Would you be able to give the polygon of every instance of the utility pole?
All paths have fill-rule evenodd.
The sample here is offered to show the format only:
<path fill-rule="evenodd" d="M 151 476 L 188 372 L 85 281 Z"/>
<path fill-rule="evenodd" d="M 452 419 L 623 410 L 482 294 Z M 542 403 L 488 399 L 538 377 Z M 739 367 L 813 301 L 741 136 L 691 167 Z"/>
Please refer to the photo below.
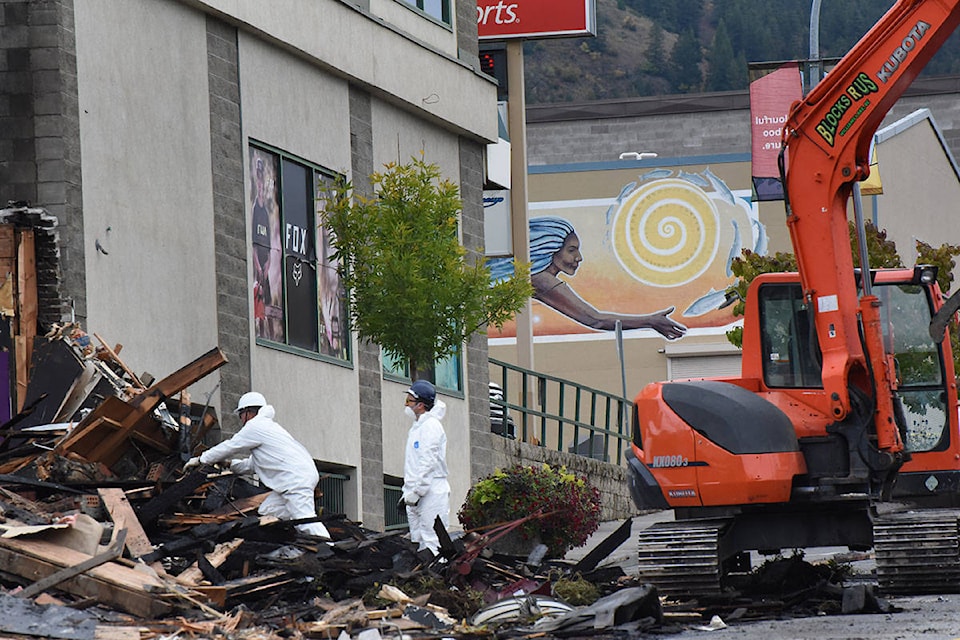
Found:
<path fill-rule="evenodd" d="M 807 91 L 809 93 L 821 79 L 821 67 L 819 41 L 819 22 L 820 16 L 821 0 L 812 0 L 810 19 L 809 38 L 809 75 Z"/>
<path fill-rule="evenodd" d="M 512 241 L 515 262 L 529 263 L 529 243 L 525 106 L 523 44 L 523 39 L 511 39 L 506 44 L 508 99 L 508 124 L 511 143 L 511 186 L 510 195 L 512 218 Z M 527 299 L 524 307 L 516 314 L 517 365 L 529 370 L 534 370 L 534 360 L 531 299 Z"/>

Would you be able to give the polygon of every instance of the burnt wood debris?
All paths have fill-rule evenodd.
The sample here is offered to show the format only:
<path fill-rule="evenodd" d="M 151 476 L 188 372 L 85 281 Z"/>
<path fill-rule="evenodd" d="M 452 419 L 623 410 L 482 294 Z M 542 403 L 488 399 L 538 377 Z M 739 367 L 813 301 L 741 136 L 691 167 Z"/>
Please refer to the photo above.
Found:
<path fill-rule="evenodd" d="M 490 532 L 448 533 L 440 526 L 441 554 L 418 553 L 402 531 L 374 532 L 336 512 L 318 515 L 334 539 L 329 542 L 297 533 L 294 524 L 256 514 L 265 490 L 251 480 L 208 465 L 184 474 L 183 462 L 220 438 L 216 411 L 205 402 L 193 402 L 185 389 L 227 363 L 217 347 L 160 380 L 135 375 L 120 356 L 121 348 L 68 323 L 35 340 L 22 410 L 0 428 L 0 632 L 4 637 L 95 638 L 260 638 L 503 637 L 563 637 L 614 636 L 704 623 L 717 615 L 727 621 L 783 615 L 787 612 L 839 611 L 848 600 L 862 610 L 891 610 L 866 586 L 850 592 L 802 561 L 784 563 L 759 597 L 743 587 L 710 601 L 665 599 L 649 584 L 604 561 L 631 536 L 629 519 L 577 562 L 497 554 Z"/>

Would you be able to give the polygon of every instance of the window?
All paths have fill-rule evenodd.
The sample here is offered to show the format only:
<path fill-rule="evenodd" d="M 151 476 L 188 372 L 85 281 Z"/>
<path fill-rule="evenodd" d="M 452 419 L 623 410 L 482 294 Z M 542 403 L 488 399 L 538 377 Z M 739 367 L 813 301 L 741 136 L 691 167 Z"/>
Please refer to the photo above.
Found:
<path fill-rule="evenodd" d="M 446 358 L 436 362 L 433 372 L 434 383 L 437 388 L 448 391 L 460 392 L 463 388 L 461 373 L 461 355 L 459 351 Z M 410 380 L 409 364 L 402 359 L 392 358 L 384 353 L 382 357 L 382 364 L 385 375 L 395 378 Z"/>
<path fill-rule="evenodd" d="M 349 328 L 347 324 L 346 294 L 340 283 L 337 263 L 332 261 L 328 229 L 317 227 L 316 221 L 322 217 L 323 194 L 334 181 L 333 174 L 282 153 L 251 145 L 249 152 L 251 179 L 252 240 L 254 271 L 254 313 L 255 333 L 258 344 L 287 347 L 296 352 L 349 361 Z"/>
<path fill-rule="evenodd" d="M 400 0 L 404 3 L 414 7 L 431 17 L 447 25 L 452 25 L 450 5 L 450 0 Z"/>
<path fill-rule="evenodd" d="M 887 285 L 874 286 L 874 292 L 881 300 L 881 325 L 883 330 L 885 349 L 893 355 L 899 384 L 896 394 L 900 402 L 906 424 L 906 445 L 909 452 L 920 452 L 946 449 L 949 445 L 949 421 L 947 417 L 946 392 L 952 392 L 945 389 L 942 351 L 940 345 L 933 341 L 928 332 L 932 311 L 927 288 L 913 285 Z"/>
<path fill-rule="evenodd" d="M 821 387 L 820 352 L 812 317 L 804 302 L 800 285 L 785 285 L 769 284 L 761 287 L 759 300 L 761 324 L 761 337 L 764 377 L 768 387 Z"/>

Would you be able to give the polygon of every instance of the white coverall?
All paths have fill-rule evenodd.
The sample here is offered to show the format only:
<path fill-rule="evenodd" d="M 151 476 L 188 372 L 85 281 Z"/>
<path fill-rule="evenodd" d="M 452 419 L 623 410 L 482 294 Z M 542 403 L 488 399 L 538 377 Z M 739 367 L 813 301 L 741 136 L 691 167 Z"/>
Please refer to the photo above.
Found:
<path fill-rule="evenodd" d="M 428 548 L 436 555 L 439 550 L 439 539 L 433 528 L 435 519 L 439 515 L 445 528 L 448 524 L 450 488 L 446 460 L 446 437 L 444 429 L 440 421 L 445 414 L 446 406 L 441 400 L 436 400 L 434 407 L 420 416 L 411 427 L 408 433 L 405 456 L 403 494 L 410 530 L 411 541 L 418 543 L 418 551 Z"/>
<path fill-rule="evenodd" d="M 280 425 L 274 421 L 275 411 L 273 406 L 267 405 L 260 408 L 257 415 L 246 423 L 237 434 L 201 454 L 200 459 L 201 464 L 213 464 L 247 455 L 244 459 L 233 460 L 230 465 L 231 471 L 236 474 L 256 473 L 264 485 L 272 490 L 257 510 L 261 515 L 277 517 L 282 520 L 306 519 L 316 517 L 314 490 L 319 481 L 319 475 L 310 453 Z M 309 535 L 330 538 L 329 532 L 321 522 L 296 525 L 298 530 Z"/>

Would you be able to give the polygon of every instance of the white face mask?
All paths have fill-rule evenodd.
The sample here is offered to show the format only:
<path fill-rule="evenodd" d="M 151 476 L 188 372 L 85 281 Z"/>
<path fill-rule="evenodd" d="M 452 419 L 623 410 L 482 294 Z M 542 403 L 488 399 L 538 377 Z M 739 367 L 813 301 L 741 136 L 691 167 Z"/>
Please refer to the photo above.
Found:
<path fill-rule="evenodd" d="M 417 418 L 416 414 L 411 406 L 408 405 L 404 407 L 404 413 L 410 418 L 416 420 Z"/>

